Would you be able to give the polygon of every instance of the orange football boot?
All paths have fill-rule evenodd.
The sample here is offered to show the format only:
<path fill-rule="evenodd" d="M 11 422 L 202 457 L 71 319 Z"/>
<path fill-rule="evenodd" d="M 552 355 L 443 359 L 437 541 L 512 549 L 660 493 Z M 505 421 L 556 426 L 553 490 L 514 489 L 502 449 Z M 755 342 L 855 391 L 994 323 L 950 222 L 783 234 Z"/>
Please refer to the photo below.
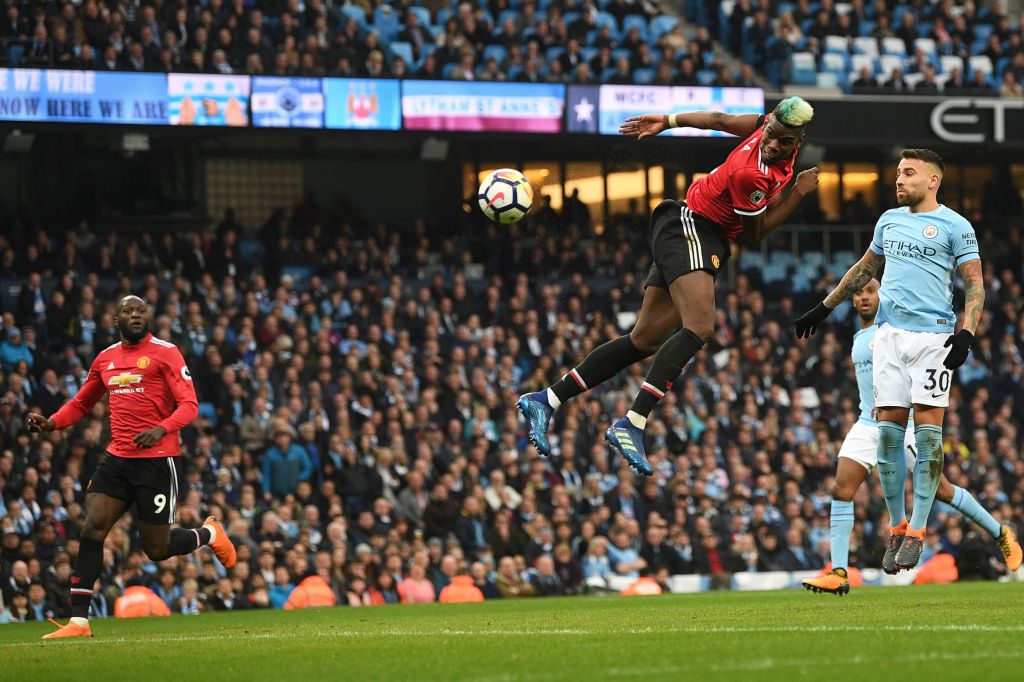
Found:
<path fill-rule="evenodd" d="M 233 567 L 237 560 L 236 550 L 228 535 L 223 527 L 215 517 L 211 516 L 204 521 L 203 527 L 209 527 L 213 532 L 214 538 L 210 545 L 219 560 L 224 567 L 229 569 Z"/>
<path fill-rule="evenodd" d="M 1002 526 L 998 541 L 1001 550 L 1005 558 L 1007 567 L 1010 572 L 1014 572 L 1018 570 L 1022 563 L 1022 549 L 1017 537 L 1013 530 L 1007 526 Z"/>
<path fill-rule="evenodd" d="M 850 589 L 849 579 L 847 573 L 844 569 L 833 569 L 833 570 L 819 577 L 810 579 L 805 579 L 802 583 L 806 589 L 816 593 L 821 592 L 831 593 L 842 596 L 848 593 Z"/>
<path fill-rule="evenodd" d="M 52 639 L 83 637 L 92 637 L 91 627 L 88 623 L 84 626 L 75 625 L 72 621 L 63 626 L 51 617 L 49 621 L 59 628 L 55 631 L 47 634 L 42 637 L 43 640 Z"/>

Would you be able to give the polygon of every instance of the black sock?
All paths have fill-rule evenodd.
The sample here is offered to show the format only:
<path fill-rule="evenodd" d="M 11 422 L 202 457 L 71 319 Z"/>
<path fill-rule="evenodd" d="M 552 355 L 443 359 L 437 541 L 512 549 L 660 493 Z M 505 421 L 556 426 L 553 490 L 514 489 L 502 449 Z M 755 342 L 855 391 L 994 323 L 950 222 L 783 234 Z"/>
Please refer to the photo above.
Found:
<path fill-rule="evenodd" d="M 168 556 L 188 555 L 198 549 L 199 547 L 209 543 L 211 539 L 211 533 L 208 528 L 190 529 L 175 528 L 171 530 L 168 548 Z"/>
<path fill-rule="evenodd" d="M 628 334 L 605 343 L 595 349 L 575 368 L 550 387 L 559 400 L 563 402 L 600 384 L 614 376 L 623 369 L 649 356 L 636 348 Z"/>
<path fill-rule="evenodd" d="M 103 541 L 82 536 L 79 543 L 79 548 L 70 582 L 70 598 L 72 610 L 72 617 L 78 617 L 87 618 L 89 607 L 93 594 L 93 587 L 102 572 L 103 552 Z"/>
<path fill-rule="evenodd" d="M 690 360 L 706 343 L 693 332 L 684 328 L 669 338 L 661 347 L 655 356 L 650 370 L 632 405 L 631 410 L 646 418 L 657 403 L 671 387 L 672 382 L 680 375 L 683 369 Z"/>

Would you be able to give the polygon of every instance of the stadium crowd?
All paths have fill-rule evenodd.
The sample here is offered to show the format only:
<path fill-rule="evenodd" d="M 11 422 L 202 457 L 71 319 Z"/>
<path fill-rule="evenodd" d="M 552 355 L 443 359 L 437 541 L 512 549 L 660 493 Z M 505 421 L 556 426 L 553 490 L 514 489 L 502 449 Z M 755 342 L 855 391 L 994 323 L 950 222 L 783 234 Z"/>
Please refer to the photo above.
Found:
<path fill-rule="evenodd" d="M 147 585 L 177 613 L 282 606 L 293 586 L 310 574 L 322 576 L 341 603 L 355 606 L 436 601 L 453 582 L 488 598 L 578 593 L 611 576 L 705 574 L 724 586 L 734 572 L 818 569 L 828 560 L 829 492 L 839 445 L 858 414 L 849 350 L 855 319 L 846 306 L 811 343 L 794 341 L 788 330 L 795 312 L 836 280 L 827 272 L 802 295 L 777 286 L 769 293 L 739 255 L 734 287 L 722 286 L 717 334 L 658 407 L 647 430 L 655 476 L 638 481 L 600 440 L 611 416 L 622 414 L 643 378 L 642 365 L 563 407 L 551 426 L 557 456 L 542 459 L 528 443 L 513 403 L 520 393 L 545 387 L 601 342 L 622 333 L 640 304 L 646 216 L 633 212 L 613 217 L 601 238 L 588 229 L 586 212 L 540 212 L 527 226 L 429 226 L 423 221 L 399 228 L 367 224 L 344 208 L 321 208 L 310 200 L 258 227 L 238 225 L 229 212 L 218 226 L 200 234 L 131 234 L 82 222 L 65 231 L 46 229 L 26 218 L 0 233 L 0 276 L 6 288 L 0 344 L 0 621 L 67 616 L 67 587 L 88 483 L 110 433 L 103 402 L 72 430 L 31 437 L 24 428 L 27 411 L 51 414 L 81 386 L 95 352 L 118 340 L 112 314 L 118 297 L 137 292 L 152 306 L 154 334 L 179 345 L 194 375 L 202 416 L 181 433 L 185 453 L 177 522 L 195 528 L 209 512 L 223 520 L 238 548 L 239 563 L 227 573 L 208 550 L 154 564 L 140 550 L 129 513 L 108 538 L 93 614 L 111 614 L 115 598 L 131 585 Z M 986 261 L 987 309 L 974 355 L 960 371 L 946 424 L 947 475 L 1007 524 L 1024 521 L 1024 441 L 1013 409 L 1024 404 L 1024 328 L 1019 205 L 1012 229 L 981 214 L 974 216 Z M 931 518 L 925 560 L 939 551 L 955 556 L 962 577 L 995 578 L 1003 569 L 995 542 L 939 503 Z M 874 478 L 858 495 L 851 567 L 878 566 L 887 526 L 879 486 Z"/>
<path fill-rule="evenodd" d="M 831 84 L 862 93 L 888 92 L 933 95 L 942 92 L 1024 98 L 1024 19 L 1010 19 L 1000 3 L 872 0 L 771 2 L 690 0 L 685 3 L 690 29 L 651 0 L 495 0 L 473 3 L 463 0 L 431 0 L 414 4 L 363 0 L 334 3 L 321 0 L 277 2 L 234 1 L 117 3 L 112 0 L 66 1 L 46 4 L 8 3 L 0 28 L 0 53 L 9 65 L 128 71 L 590 83 L 757 86 L 757 70 L 773 83 Z M 736 69 L 723 57 L 729 52 L 743 61 Z"/>

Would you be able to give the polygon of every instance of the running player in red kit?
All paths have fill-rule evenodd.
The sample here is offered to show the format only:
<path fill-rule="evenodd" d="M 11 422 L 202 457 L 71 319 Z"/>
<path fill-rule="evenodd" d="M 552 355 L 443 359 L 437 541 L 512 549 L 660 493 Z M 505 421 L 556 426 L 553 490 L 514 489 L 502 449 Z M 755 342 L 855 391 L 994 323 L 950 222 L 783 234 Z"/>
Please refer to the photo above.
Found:
<path fill-rule="evenodd" d="M 88 615 L 94 585 L 102 571 L 103 543 L 111 529 L 134 502 L 137 509 L 137 519 L 143 551 L 154 561 L 191 553 L 203 545 L 209 545 L 224 566 L 230 568 L 236 561 L 236 551 L 220 522 L 209 516 L 200 529 L 173 529 L 178 490 L 179 430 L 191 423 L 198 415 L 198 404 L 192 378 L 176 345 L 156 338 L 149 332 L 149 311 L 143 299 L 129 295 L 119 302 L 115 321 L 122 340 L 99 353 L 90 368 L 88 378 L 75 397 L 50 418 L 35 413 L 27 416 L 30 432 L 47 432 L 72 426 L 88 414 L 105 393 L 109 393 L 111 441 L 88 486 L 79 549 L 71 579 L 70 593 L 72 616 L 68 624 L 42 637 L 46 639 L 92 636 Z"/>
<path fill-rule="evenodd" d="M 526 419 L 530 439 L 542 454 L 551 455 L 547 431 L 550 418 L 563 402 L 604 382 L 632 364 L 654 354 L 653 364 L 627 415 L 612 423 L 604 438 L 636 471 L 649 476 L 654 471 L 645 454 L 643 434 L 649 414 L 690 360 L 713 335 L 716 314 L 714 287 L 717 274 L 730 255 L 730 246 L 744 231 L 758 241 L 783 224 L 802 198 L 818 187 L 818 168 L 802 171 L 791 188 L 796 156 L 813 113 L 811 106 L 798 96 L 782 100 L 769 115 L 730 115 L 715 111 L 627 118 L 620 128 L 622 134 L 644 139 L 676 126 L 722 131 L 744 138 L 721 165 L 690 186 L 685 203 L 665 200 L 652 212 L 650 238 L 654 262 L 647 277 L 643 304 L 632 331 L 595 349 L 580 364 L 546 390 L 522 396 L 516 404 Z M 682 322 L 682 329 L 671 335 Z"/>

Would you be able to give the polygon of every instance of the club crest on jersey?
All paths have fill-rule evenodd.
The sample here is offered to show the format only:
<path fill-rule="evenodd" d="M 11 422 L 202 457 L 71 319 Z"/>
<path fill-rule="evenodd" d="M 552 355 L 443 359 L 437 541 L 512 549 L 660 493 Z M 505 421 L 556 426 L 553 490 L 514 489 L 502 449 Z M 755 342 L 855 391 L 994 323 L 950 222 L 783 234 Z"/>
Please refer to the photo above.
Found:
<path fill-rule="evenodd" d="M 137 359 L 136 365 L 139 369 L 143 369 L 147 368 L 150 364 L 150 360 L 148 356 L 144 356 Z"/>
<path fill-rule="evenodd" d="M 923 232 L 923 236 L 928 239 L 933 239 L 937 236 L 938 232 L 938 228 L 934 225 L 929 225 L 924 228 Z"/>
<path fill-rule="evenodd" d="M 749 198 L 753 204 L 758 204 L 763 201 L 766 195 L 764 191 L 760 190 L 756 190 L 748 196 Z"/>
<path fill-rule="evenodd" d="M 716 255 L 712 255 L 711 261 L 714 268 L 717 269 L 720 267 L 720 260 L 718 256 Z"/>

